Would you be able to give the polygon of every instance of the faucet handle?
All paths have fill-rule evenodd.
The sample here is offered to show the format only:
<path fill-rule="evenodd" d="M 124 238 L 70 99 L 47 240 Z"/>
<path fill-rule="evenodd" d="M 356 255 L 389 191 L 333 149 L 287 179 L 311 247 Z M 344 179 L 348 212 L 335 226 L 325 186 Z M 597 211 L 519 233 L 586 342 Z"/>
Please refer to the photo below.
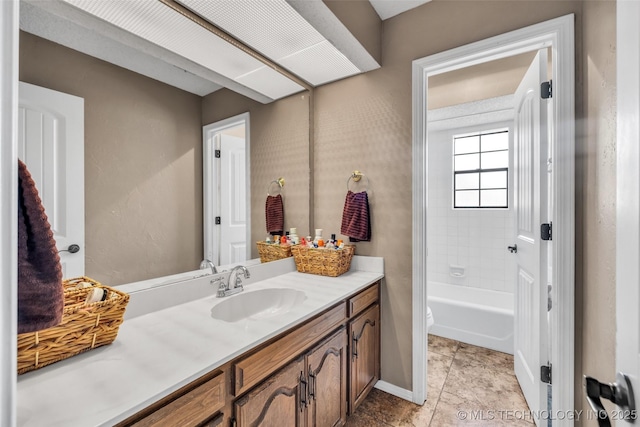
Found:
<path fill-rule="evenodd" d="M 219 276 L 211 279 L 210 284 L 216 285 L 214 284 L 218 283 L 218 288 L 224 288 L 225 286 L 223 279 L 224 278 Z"/>

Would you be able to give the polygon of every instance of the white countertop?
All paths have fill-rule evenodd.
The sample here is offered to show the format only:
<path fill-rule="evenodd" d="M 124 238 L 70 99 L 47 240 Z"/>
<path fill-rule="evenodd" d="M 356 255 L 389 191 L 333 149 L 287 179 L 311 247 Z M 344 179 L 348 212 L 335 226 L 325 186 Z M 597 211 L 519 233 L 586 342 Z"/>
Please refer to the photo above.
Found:
<path fill-rule="evenodd" d="M 266 288 L 294 288 L 305 292 L 307 298 L 288 312 L 272 318 L 229 323 L 211 318 L 211 308 L 223 300 L 212 295 L 131 318 L 125 318 L 114 343 L 19 376 L 17 387 L 17 425 L 38 427 L 47 426 L 110 426 L 125 419 L 151 404 L 203 375 L 284 331 L 310 318 L 383 277 L 381 258 L 355 257 L 350 271 L 336 278 L 290 272 L 245 285 L 245 293 Z M 136 294 L 132 292 L 130 305 L 134 300 Z M 373 271 L 358 270 L 359 266 Z"/>

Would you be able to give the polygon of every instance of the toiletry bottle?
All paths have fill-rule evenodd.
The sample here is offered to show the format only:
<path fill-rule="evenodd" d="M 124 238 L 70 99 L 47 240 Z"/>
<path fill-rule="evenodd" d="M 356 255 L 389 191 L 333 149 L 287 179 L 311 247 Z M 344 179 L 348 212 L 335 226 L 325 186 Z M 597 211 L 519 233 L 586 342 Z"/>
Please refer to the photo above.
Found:
<path fill-rule="evenodd" d="M 299 243 L 299 239 L 297 233 L 297 229 L 295 228 L 291 228 L 289 234 L 291 239 L 291 243 L 295 245 Z"/>
<path fill-rule="evenodd" d="M 318 240 L 322 239 L 322 233 L 323 229 L 315 229 L 315 236 L 313 241 L 317 244 L 318 242 Z"/>
<path fill-rule="evenodd" d="M 265 241 L 268 245 L 269 244 L 272 242 L 271 239 L 271 235 L 267 235 Z"/>
<path fill-rule="evenodd" d="M 291 244 L 291 240 L 290 233 L 291 232 L 287 231 L 285 233 L 286 242 L 287 244 Z"/>
<path fill-rule="evenodd" d="M 336 236 L 335 234 L 331 234 L 331 237 L 326 244 L 326 247 L 332 249 L 336 247 Z"/>
<path fill-rule="evenodd" d="M 281 245 L 286 245 L 287 243 L 287 238 L 286 236 L 282 236 L 280 240 Z"/>
<path fill-rule="evenodd" d="M 280 235 L 274 235 L 274 239 L 273 243 L 276 244 L 280 244 Z"/>

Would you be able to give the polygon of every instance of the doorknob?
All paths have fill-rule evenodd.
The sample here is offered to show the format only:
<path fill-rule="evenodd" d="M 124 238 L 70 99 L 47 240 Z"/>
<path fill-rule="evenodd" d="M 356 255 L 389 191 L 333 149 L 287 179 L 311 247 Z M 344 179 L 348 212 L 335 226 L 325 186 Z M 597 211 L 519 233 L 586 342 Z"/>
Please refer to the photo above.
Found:
<path fill-rule="evenodd" d="M 517 244 L 512 245 L 514 246 L 508 246 L 507 249 L 508 249 L 510 253 L 517 253 Z"/>
<path fill-rule="evenodd" d="M 64 252 L 66 251 L 72 253 L 76 253 L 80 251 L 80 246 L 76 244 L 70 244 L 67 249 L 60 250 L 57 252 Z"/>
<path fill-rule="evenodd" d="M 602 397 L 609 400 L 619 406 L 621 410 L 619 416 L 615 419 L 624 419 L 633 422 L 637 417 L 635 406 L 635 400 L 631 383 L 629 379 L 625 374 L 618 372 L 616 378 L 616 382 L 612 384 L 608 384 L 600 383 L 597 379 L 585 376 L 585 386 L 587 394 L 587 399 L 592 409 L 596 412 L 598 423 L 600 427 L 612 427 L 608 414 L 603 405 L 600 398 Z"/>

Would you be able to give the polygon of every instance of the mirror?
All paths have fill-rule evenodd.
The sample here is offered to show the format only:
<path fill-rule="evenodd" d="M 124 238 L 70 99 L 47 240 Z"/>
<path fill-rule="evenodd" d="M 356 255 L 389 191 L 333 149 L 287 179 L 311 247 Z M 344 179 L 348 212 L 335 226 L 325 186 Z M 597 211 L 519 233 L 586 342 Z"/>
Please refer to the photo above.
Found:
<path fill-rule="evenodd" d="M 107 285 L 114 286 L 198 269 L 203 256 L 202 153 L 202 129 L 204 125 L 248 111 L 251 118 L 250 156 L 251 230 L 252 257 L 258 256 L 255 242 L 266 237 L 264 206 L 268 183 L 281 176 L 287 180 L 283 193 L 285 201 L 285 228 L 296 227 L 302 232 L 309 232 L 309 94 L 301 93 L 264 105 L 224 88 L 203 97 L 187 92 L 25 32 L 20 32 L 20 80 L 29 83 L 84 98 L 85 172 L 85 274 Z"/>

